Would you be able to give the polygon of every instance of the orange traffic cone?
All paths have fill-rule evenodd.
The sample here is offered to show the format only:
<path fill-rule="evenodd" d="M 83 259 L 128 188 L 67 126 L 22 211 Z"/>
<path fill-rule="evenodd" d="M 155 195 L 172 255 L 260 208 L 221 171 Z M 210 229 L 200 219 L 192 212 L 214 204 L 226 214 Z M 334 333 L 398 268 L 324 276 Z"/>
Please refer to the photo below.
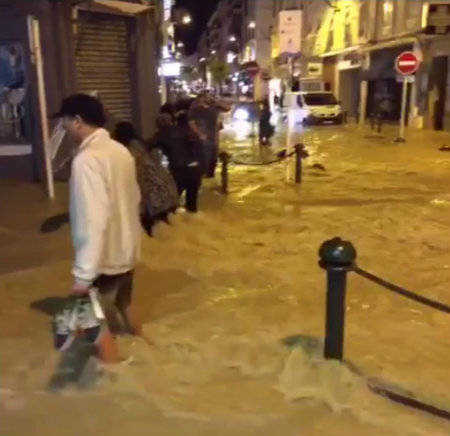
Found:
<path fill-rule="evenodd" d="M 108 326 L 107 320 L 99 299 L 97 289 L 92 288 L 89 294 L 94 312 L 101 325 L 101 332 L 97 342 L 97 351 L 99 359 L 106 363 L 115 363 L 119 362 L 119 354 L 117 344 Z"/>
<path fill-rule="evenodd" d="M 119 362 L 119 354 L 117 344 L 115 339 L 111 332 L 106 324 L 102 326 L 102 330 L 97 344 L 98 354 L 99 359 L 106 363 L 115 363 Z"/>

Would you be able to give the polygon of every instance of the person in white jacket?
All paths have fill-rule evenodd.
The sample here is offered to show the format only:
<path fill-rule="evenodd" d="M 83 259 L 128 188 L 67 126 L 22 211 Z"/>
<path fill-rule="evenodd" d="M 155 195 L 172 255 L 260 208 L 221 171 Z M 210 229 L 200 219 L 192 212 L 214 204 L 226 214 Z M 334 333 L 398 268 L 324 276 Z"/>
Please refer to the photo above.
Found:
<path fill-rule="evenodd" d="M 72 293 L 78 295 L 86 295 L 93 286 L 98 288 L 105 301 L 106 316 L 112 330 L 124 330 L 130 333 L 136 333 L 128 311 L 131 303 L 133 273 L 139 255 L 141 231 L 139 214 L 140 196 L 134 159 L 126 148 L 111 138 L 108 132 L 104 129 L 105 117 L 103 106 L 97 98 L 82 94 L 76 94 L 63 100 L 61 109 L 56 116 L 62 118 L 65 130 L 79 145 L 73 158 L 70 185 L 70 219 L 75 257 L 73 270 L 74 282 Z"/>

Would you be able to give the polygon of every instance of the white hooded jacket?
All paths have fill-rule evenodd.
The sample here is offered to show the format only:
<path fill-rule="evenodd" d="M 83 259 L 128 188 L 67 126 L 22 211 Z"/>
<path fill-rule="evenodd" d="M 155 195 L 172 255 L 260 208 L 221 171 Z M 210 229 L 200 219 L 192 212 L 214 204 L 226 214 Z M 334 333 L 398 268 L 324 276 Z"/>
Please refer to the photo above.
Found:
<path fill-rule="evenodd" d="M 141 233 L 139 215 L 140 194 L 136 176 L 136 171 L 134 159 L 126 148 L 112 139 L 106 130 L 98 129 L 81 144 L 73 161 L 70 185 L 70 214 L 73 244 L 75 251 L 75 260 L 73 273 L 77 282 L 89 285 L 101 274 L 115 275 L 124 273 L 134 269 L 139 255 Z"/>

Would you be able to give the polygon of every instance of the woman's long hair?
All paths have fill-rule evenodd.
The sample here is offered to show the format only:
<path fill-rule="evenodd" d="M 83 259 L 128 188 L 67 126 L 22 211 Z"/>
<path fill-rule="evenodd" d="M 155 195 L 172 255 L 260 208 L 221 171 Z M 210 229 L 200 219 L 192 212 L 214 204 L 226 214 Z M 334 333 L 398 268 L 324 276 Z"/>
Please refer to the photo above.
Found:
<path fill-rule="evenodd" d="M 137 133 L 132 123 L 126 121 L 122 121 L 117 123 L 112 134 L 112 138 L 127 147 L 129 147 L 131 142 L 135 140 L 141 142 L 143 145 L 145 142 Z"/>

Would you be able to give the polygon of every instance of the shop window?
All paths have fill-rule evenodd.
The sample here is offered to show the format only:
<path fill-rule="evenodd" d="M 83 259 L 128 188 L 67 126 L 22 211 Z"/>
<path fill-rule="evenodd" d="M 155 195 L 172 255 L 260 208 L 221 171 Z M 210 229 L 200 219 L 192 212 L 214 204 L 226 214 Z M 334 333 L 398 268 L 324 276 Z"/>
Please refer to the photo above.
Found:
<path fill-rule="evenodd" d="M 26 90 L 25 77 L 24 54 L 22 45 L 17 43 L 0 43 L 0 144 L 21 144 L 25 142 Z"/>
<path fill-rule="evenodd" d="M 368 37 L 368 33 L 369 13 L 369 5 L 367 0 L 361 0 L 360 4 L 359 19 L 359 32 L 358 36 L 360 41 L 363 42 L 367 41 Z"/>
<path fill-rule="evenodd" d="M 418 29 L 420 26 L 422 14 L 422 8 L 423 4 L 422 0 L 409 0 L 405 2 L 405 6 L 406 28 L 409 29 Z"/>
<path fill-rule="evenodd" d="M 393 19 L 394 9 L 394 5 L 392 0 L 385 0 L 379 3 L 381 3 L 381 14 L 382 18 L 381 22 L 382 26 L 382 34 L 383 36 L 387 36 L 391 34 L 392 32 Z"/>

